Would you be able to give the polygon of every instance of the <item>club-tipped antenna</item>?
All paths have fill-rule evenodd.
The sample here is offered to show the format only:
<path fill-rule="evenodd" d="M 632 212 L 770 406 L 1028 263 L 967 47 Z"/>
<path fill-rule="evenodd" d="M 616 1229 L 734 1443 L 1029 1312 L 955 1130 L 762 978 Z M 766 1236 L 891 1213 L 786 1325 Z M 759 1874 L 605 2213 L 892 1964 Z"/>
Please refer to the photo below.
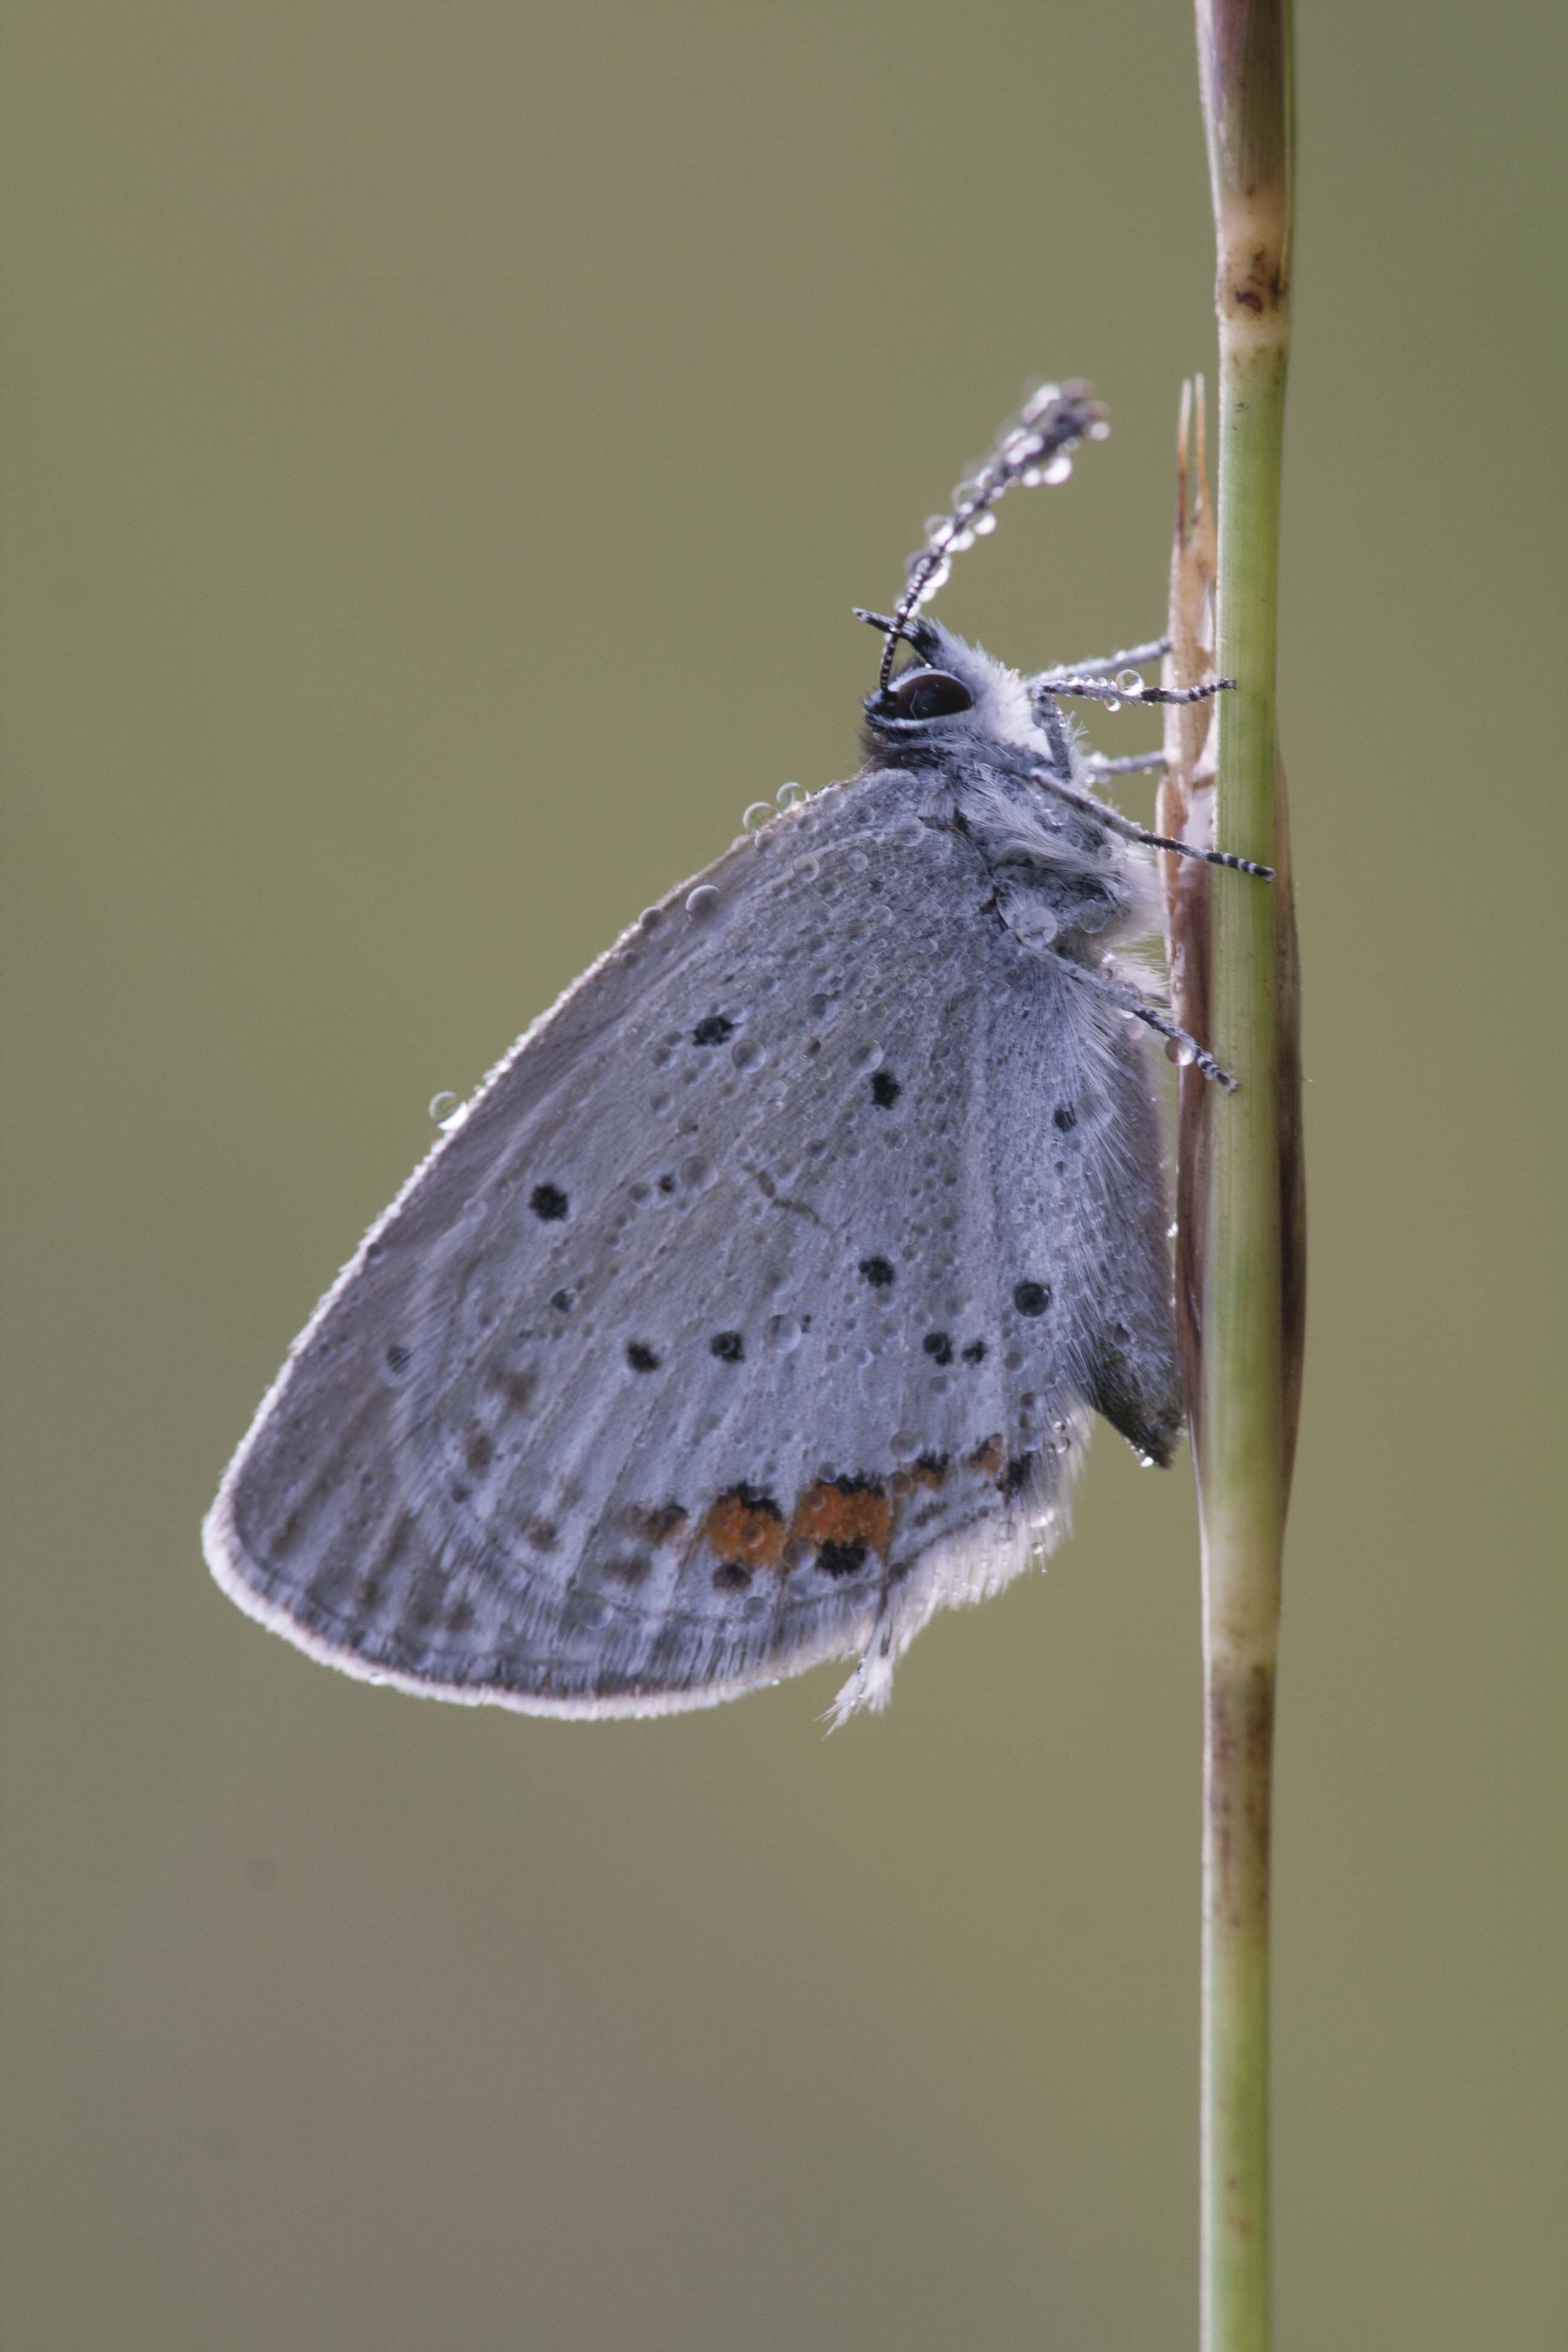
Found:
<path fill-rule="evenodd" d="M 1002 495 L 1017 482 L 1028 487 L 1062 482 L 1071 472 L 1070 448 L 1082 439 L 1103 439 L 1110 430 L 1107 412 L 1085 382 L 1042 384 L 1001 430 L 988 460 L 955 488 L 953 511 L 929 523 L 924 546 L 909 560 L 905 590 L 886 629 L 878 688 L 886 690 L 900 637 L 918 610 L 946 582 L 952 555 L 963 551 L 988 527 L 984 520 Z"/>

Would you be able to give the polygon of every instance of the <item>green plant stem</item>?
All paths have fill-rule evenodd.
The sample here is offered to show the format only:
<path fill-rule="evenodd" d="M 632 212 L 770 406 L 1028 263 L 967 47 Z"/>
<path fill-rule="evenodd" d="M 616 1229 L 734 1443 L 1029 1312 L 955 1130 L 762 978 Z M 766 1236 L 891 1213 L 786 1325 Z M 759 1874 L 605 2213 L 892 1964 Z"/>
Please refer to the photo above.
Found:
<path fill-rule="evenodd" d="M 1212 1106 L 1205 1223 L 1200 1465 L 1205 1706 L 1203 2022 L 1204 2352 L 1261 2352 L 1268 2340 L 1268 1976 L 1269 1821 L 1275 1675 L 1285 1503 L 1279 1139 L 1277 1109 L 1277 909 L 1270 891 L 1216 876 L 1213 894 L 1212 1050 L 1242 1081 L 1237 1094 Z M 1246 856 L 1275 862 L 1274 594 L 1285 356 L 1222 336 L 1220 361 L 1218 665 L 1239 682 L 1220 716 L 1215 837 Z"/>
<path fill-rule="evenodd" d="M 1282 1192 L 1280 911 L 1275 892 L 1224 873 L 1213 877 L 1209 1045 L 1240 1081 L 1237 1093 L 1210 1103 L 1201 1192 L 1201 1362 L 1194 1434 L 1202 1536 L 1205 1727 L 1203 1854 L 1202 2352 L 1266 2352 L 1269 2338 L 1268 1953 L 1270 1806 L 1276 1659 L 1289 1458 Z M 1281 444 L 1288 344 L 1290 203 L 1289 12 L 1281 0 L 1198 0 L 1198 31 L 1216 228 L 1220 395 L 1216 633 L 1219 672 L 1237 681 L 1219 709 L 1215 834 L 1225 848 L 1276 864 L 1277 771 L 1275 655 Z"/>

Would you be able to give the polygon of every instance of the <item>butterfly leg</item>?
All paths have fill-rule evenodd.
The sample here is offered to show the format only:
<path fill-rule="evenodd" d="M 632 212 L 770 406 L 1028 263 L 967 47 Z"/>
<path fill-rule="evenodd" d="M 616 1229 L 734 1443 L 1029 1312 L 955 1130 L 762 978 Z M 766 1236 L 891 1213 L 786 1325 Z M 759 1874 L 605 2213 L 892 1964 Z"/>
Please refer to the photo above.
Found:
<path fill-rule="evenodd" d="M 1201 702 L 1234 687 L 1237 681 L 1227 678 L 1211 680 L 1188 688 L 1143 687 L 1129 689 L 1120 686 L 1114 677 L 1054 676 L 1044 682 L 1045 690 L 1052 695 L 1090 698 L 1115 705 L 1184 706 Z"/>
<path fill-rule="evenodd" d="M 1049 688 L 1054 680 L 1115 671 L 1117 667 L 1162 657 L 1170 648 L 1170 638 L 1163 638 L 1122 649 L 1104 656 L 1088 657 L 1077 663 L 1058 665 L 1031 677 L 1030 685 Z"/>
<path fill-rule="evenodd" d="M 1148 1003 L 1138 991 L 1049 948 L 1037 950 L 1079 984 L 1086 986 L 1121 1011 L 1140 1020 L 1161 1035 L 1176 1044 L 1181 1058 L 1195 1065 L 1206 1078 L 1233 1092 L 1239 1083 L 1186 1032 Z"/>
<path fill-rule="evenodd" d="M 1083 755 L 1081 764 L 1085 771 L 1098 777 L 1163 770 L 1168 764 L 1168 756 L 1163 749 L 1144 753 L 1113 757 L 1093 754 Z"/>
<path fill-rule="evenodd" d="M 1046 771 L 1034 771 L 1034 780 L 1045 789 L 1093 817 L 1121 837 L 1225 868 L 1247 873 L 1266 880 L 1275 879 L 1275 869 L 1230 853 L 1200 849 L 1178 839 L 1163 836 L 1143 827 L 1091 796 L 1063 783 Z"/>

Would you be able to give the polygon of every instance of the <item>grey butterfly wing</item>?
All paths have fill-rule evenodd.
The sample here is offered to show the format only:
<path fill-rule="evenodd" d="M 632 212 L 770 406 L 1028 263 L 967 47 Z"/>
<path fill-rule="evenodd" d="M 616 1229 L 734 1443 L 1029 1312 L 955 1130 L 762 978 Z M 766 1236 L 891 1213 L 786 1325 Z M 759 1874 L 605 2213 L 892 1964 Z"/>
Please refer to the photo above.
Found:
<path fill-rule="evenodd" d="M 1110 1411 L 1152 1448 L 1174 1421 L 1161 1201 L 1127 1180 L 1128 1160 L 1158 1171 L 1146 1077 L 1122 1024 L 1014 941 L 986 908 L 990 880 L 960 835 L 930 821 L 918 781 L 895 772 L 831 791 L 733 851 L 626 937 L 512 1051 L 370 1235 L 303 1335 L 226 1479 L 206 1529 L 214 1571 L 242 1605 L 321 1657 L 405 1687 L 553 1713 L 641 1713 L 709 1703 L 835 1655 L 862 1654 L 849 1699 L 881 1700 L 894 1658 L 937 1607 L 995 1589 L 1058 1521 L 1090 1405 Z"/>

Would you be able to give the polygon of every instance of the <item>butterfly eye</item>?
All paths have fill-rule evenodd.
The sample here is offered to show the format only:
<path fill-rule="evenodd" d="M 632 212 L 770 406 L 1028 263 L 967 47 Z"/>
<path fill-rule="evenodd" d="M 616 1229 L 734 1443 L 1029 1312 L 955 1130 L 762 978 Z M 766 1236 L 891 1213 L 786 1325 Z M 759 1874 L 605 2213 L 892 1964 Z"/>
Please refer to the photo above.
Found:
<path fill-rule="evenodd" d="M 891 698 L 900 717 L 921 720 L 958 714 L 973 707 L 973 697 L 962 681 L 951 674 L 933 668 L 910 669 L 895 680 L 890 689 Z"/>

